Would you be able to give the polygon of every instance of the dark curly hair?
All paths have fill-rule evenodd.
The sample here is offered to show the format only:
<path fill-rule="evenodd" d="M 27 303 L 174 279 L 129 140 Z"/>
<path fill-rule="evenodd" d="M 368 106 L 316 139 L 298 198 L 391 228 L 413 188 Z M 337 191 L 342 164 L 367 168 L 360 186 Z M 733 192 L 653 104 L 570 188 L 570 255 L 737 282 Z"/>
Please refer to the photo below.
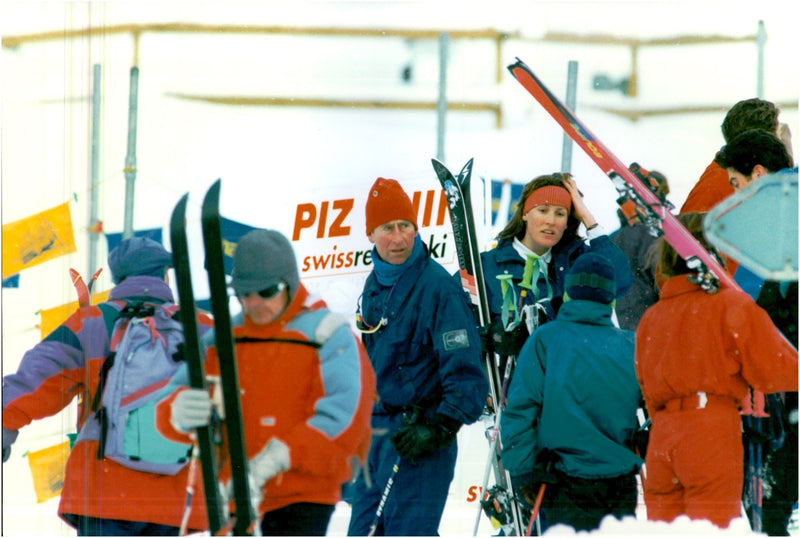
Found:
<path fill-rule="evenodd" d="M 498 240 L 517 238 L 521 240 L 525 237 L 526 224 L 522 217 L 524 209 L 525 201 L 532 192 L 540 188 L 551 185 L 566 188 L 564 184 L 564 179 L 573 177 L 567 173 L 554 173 L 547 175 L 542 175 L 535 178 L 525 185 L 513 215 L 507 224 L 497 237 Z M 578 228 L 581 222 L 575 215 L 573 206 L 570 211 L 567 223 L 563 236 L 556 246 L 573 241 L 578 238 Z"/>
<path fill-rule="evenodd" d="M 738 101 L 727 113 L 721 127 L 722 133 L 726 143 L 730 142 L 739 134 L 750 129 L 761 129 L 773 133 L 777 133 L 779 110 L 774 103 L 756 98 Z"/>
<path fill-rule="evenodd" d="M 759 164 L 769 172 L 776 172 L 785 168 L 793 167 L 792 159 L 783 143 L 775 134 L 759 129 L 751 129 L 740 134 L 720 150 L 715 160 L 722 168 L 732 168 L 748 177 L 752 173 L 755 166 Z"/>

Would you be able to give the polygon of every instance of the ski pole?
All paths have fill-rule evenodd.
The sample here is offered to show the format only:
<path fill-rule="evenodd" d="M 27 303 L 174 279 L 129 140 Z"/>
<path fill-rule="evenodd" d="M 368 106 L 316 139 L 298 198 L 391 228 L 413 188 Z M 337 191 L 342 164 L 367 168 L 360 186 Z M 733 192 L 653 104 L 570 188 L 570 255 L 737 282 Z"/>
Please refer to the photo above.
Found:
<path fill-rule="evenodd" d="M 379 504 L 374 517 L 367 536 L 374 536 L 378 525 L 378 523 L 383 511 L 385 503 L 393 486 L 394 480 L 398 472 L 401 459 L 399 455 L 392 467 L 392 472 L 388 479 L 380 500 Z"/>
<path fill-rule="evenodd" d="M 500 418 L 504 407 L 503 403 L 508 387 L 514 360 L 513 357 L 507 357 L 506 367 L 504 373 L 503 383 L 501 389 L 500 402 L 496 402 L 494 424 L 489 449 L 488 460 L 485 469 L 481 492 L 485 495 L 487 491 L 489 476 L 492 467 L 491 463 L 497 457 L 496 453 L 499 440 Z M 477 536 L 478 529 L 483 508 L 479 501 L 478 511 L 475 522 L 473 532 L 473 536 Z"/>
<path fill-rule="evenodd" d="M 537 518 L 541 505 L 546 486 L 546 483 L 543 482 L 540 486 L 534 505 L 531 511 L 531 515 L 529 523 L 526 532 L 526 536 L 530 536 L 534 522 Z"/>
<path fill-rule="evenodd" d="M 189 466 L 186 490 L 185 505 L 179 532 L 179 536 L 185 536 L 187 532 L 188 523 L 192 508 L 192 503 L 195 491 L 195 484 L 197 476 L 198 462 L 200 458 L 200 451 L 197 443 L 194 443 L 192 448 L 191 459 Z"/>

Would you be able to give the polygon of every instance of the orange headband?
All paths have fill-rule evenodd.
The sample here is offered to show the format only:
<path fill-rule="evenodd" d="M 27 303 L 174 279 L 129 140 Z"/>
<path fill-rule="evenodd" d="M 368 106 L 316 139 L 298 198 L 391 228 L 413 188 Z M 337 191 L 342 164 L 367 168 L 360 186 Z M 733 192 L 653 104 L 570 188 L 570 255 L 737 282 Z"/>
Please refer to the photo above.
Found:
<path fill-rule="evenodd" d="M 565 188 L 554 185 L 548 185 L 535 190 L 529 195 L 525 202 L 523 210 L 523 214 L 527 214 L 532 209 L 537 206 L 545 204 L 566 207 L 569 211 L 572 205 L 571 196 Z"/>

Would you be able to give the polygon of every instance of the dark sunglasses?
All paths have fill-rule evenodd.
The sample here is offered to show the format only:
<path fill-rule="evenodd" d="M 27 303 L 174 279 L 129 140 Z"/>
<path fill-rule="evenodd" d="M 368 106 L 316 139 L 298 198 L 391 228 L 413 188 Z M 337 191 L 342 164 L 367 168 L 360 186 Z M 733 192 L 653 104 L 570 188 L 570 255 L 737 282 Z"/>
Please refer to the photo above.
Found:
<path fill-rule="evenodd" d="M 282 281 L 274 285 L 268 287 L 257 292 L 251 292 L 240 295 L 243 297 L 247 297 L 253 293 L 257 294 L 260 298 L 265 299 L 270 299 L 276 296 L 281 292 L 287 288 L 287 284 Z"/>

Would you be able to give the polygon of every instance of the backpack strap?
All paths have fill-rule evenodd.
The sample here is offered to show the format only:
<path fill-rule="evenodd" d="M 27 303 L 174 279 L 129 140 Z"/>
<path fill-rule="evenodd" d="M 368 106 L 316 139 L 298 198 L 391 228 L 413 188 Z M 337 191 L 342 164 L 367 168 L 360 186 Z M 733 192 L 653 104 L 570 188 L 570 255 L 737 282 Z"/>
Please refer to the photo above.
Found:
<path fill-rule="evenodd" d="M 244 336 L 246 337 L 239 337 L 235 338 L 235 344 L 245 343 L 243 344 L 252 343 L 263 343 L 267 342 L 284 343 L 294 344 L 306 346 L 316 349 L 318 349 L 323 346 L 320 343 L 311 341 L 287 338 L 266 338 L 250 337 Z"/>

